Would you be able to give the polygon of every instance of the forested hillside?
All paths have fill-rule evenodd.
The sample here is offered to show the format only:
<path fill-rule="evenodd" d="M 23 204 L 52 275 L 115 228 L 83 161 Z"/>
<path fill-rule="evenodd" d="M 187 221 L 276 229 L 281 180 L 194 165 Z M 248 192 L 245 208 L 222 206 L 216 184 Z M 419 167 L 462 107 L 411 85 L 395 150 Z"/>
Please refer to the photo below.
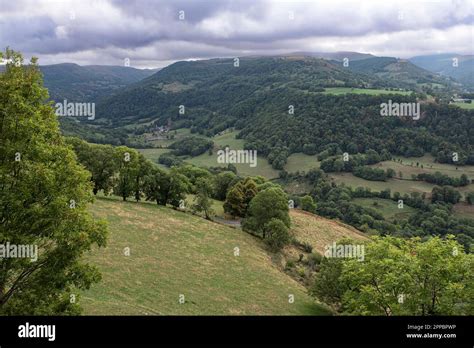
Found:
<path fill-rule="evenodd" d="M 145 69 L 138 69 L 130 67 L 120 66 L 104 66 L 98 65 L 82 66 L 70 63 L 62 63 L 64 64 L 47 65 L 41 66 L 39 70 L 43 73 L 45 87 L 48 88 L 50 96 L 53 100 L 61 102 L 65 99 L 75 102 L 97 102 L 101 97 L 108 96 L 114 92 L 128 85 L 139 81 L 153 74 L 157 70 Z"/>

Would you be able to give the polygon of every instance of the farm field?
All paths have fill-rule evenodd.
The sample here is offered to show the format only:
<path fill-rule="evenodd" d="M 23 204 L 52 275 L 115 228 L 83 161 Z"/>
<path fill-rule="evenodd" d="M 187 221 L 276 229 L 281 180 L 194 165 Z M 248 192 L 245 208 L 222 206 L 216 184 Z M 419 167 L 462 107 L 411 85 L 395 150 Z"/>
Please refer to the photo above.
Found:
<path fill-rule="evenodd" d="M 161 155 L 170 151 L 169 149 L 163 148 L 149 148 L 145 149 L 139 149 L 137 150 L 141 153 L 148 159 L 159 165 L 158 160 L 160 156 Z"/>
<path fill-rule="evenodd" d="M 294 153 L 289 156 L 287 160 L 287 164 L 285 166 L 285 170 L 290 173 L 298 171 L 303 171 L 308 172 L 310 169 L 319 168 L 320 163 L 317 159 L 316 155 L 312 156 L 301 153 Z"/>
<path fill-rule="evenodd" d="M 412 174 L 429 173 L 434 174 L 437 170 L 443 174 L 453 177 L 458 177 L 465 173 L 470 179 L 474 179 L 474 166 L 471 165 L 467 166 L 456 166 L 448 164 L 436 163 L 432 155 L 426 155 L 422 157 L 395 157 L 396 161 L 384 161 L 370 166 L 385 169 L 391 168 L 395 170 L 397 178 L 401 170 L 404 178 L 409 179 Z M 402 163 L 397 162 L 398 158 L 402 160 Z M 418 162 L 419 166 L 415 166 Z"/>
<path fill-rule="evenodd" d="M 466 103 L 460 102 L 452 103 L 452 105 L 454 105 L 464 109 L 474 110 L 474 103 L 472 100 L 471 103 Z"/>
<path fill-rule="evenodd" d="M 474 205 L 469 205 L 464 202 L 463 202 L 456 204 L 454 207 L 454 214 L 456 217 L 463 218 L 474 219 Z"/>
<path fill-rule="evenodd" d="M 96 200 L 91 210 L 95 217 L 106 219 L 109 224 L 110 235 L 107 248 L 92 251 L 86 258 L 102 271 L 102 281 L 81 295 L 80 301 L 86 315 L 295 315 L 326 315 L 330 313 L 324 306 L 316 303 L 307 293 L 305 288 L 280 270 L 272 261 L 271 257 L 260 240 L 240 230 L 207 221 L 202 218 L 168 208 L 151 204 L 128 202 L 102 198 Z M 289 294 L 295 295 L 295 302 L 291 304 L 287 301 Z M 234 256 L 234 247 L 240 248 L 240 256 Z M 184 295 L 185 303 L 179 304 L 179 295 Z M 123 250 L 130 247 L 130 256 L 125 256 Z"/>
<path fill-rule="evenodd" d="M 272 168 L 268 162 L 265 157 L 257 156 L 257 166 L 253 167 L 250 167 L 249 164 L 238 163 L 234 164 L 237 169 L 238 174 L 246 176 L 256 176 L 260 175 L 265 177 L 269 179 L 278 178 L 278 171 Z M 227 167 L 227 164 L 221 164 L 217 162 L 217 154 L 215 151 L 213 155 L 209 155 L 207 152 L 198 156 L 190 158 L 185 159 L 185 163 L 186 162 L 193 164 L 200 167 Z"/>
<path fill-rule="evenodd" d="M 338 95 L 351 93 L 358 94 L 380 95 L 385 94 L 395 94 L 408 95 L 412 93 L 413 92 L 407 91 L 391 91 L 383 89 L 364 89 L 360 88 L 340 87 L 334 87 L 332 88 L 325 88 L 324 94 L 331 94 Z"/>
<path fill-rule="evenodd" d="M 380 191 L 389 188 L 393 194 L 395 192 L 400 192 L 401 194 L 413 192 L 417 192 L 424 193 L 422 192 L 431 193 L 432 188 L 436 185 L 431 184 L 421 181 L 403 180 L 395 179 L 391 179 L 385 182 L 379 181 L 369 181 L 355 176 L 351 173 L 330 173 L 330 177 L 338 184 L 342 184 L 343 183 L 354 188 L 359 187 L 368 187 L 372 189 L 372 191 Z"/>
<path fill-rule="evenodd" d="M 374 209 L 384 216 L 387 220 L 398 219 L 407 219 L 418 210 L 415 209 L 406 205 L 403 206 L 403 209 L 398 208 L 398 203 L 394 201 L 388 199 L 374 198 L 357 198 L 352 201 L 362 207 Z"/>

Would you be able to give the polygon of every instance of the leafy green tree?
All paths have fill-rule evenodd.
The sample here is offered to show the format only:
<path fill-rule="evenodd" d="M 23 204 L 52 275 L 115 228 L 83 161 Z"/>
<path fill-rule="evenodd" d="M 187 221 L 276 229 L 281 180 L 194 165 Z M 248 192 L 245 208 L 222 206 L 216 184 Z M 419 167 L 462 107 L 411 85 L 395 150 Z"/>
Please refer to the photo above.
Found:
<path fill-rule="evenodd" d="M 114 148 L 109 145 L 104 145 L 90 144 L 78 138 L 67 138 L 68 144 L 72 145 L 80 163 L 85 166 L 87 170 L 91 172 L 91 179 L 94 184 L 93 191 L 95 196 L 101 189 L 105 195 L 108 195 L 114 186 L 114 177 L 118 169 L 118 163 Z"/>
<path fill-rule="evenodd" d="M 435 186 L 432 190 L 432 195 L 431 199 L 433 203 L 438 202 L 444 202 L 454 204 L 458 203 L 460 201 L 461 195 L 458 191 L 452 188 L 453 187 L 445 186 L 441 187 Z"/>
<path fill-rule="evenodd" d="M 250 203 L 248 211 L 248 222 L 246 226 L 252 226 L 253 231 L 259 233 L 265 238 L 266 234 L 264 227 L 271 220 L 275 218 L 281 220 L 285 226 L 290 227 L 290 222 L 288 202 L 288 196 L 279 188 L 269 188 L 260 192 L 254 197 Z"/>
<path fill-rule="evenodd" d="M 153 163 L 148 160 L 139 152 L 138 157 L 137 171 L 135 171 L 134 186 L 134 194 L 136 202 L 140 201 L 143 191 L 145 180 L 148 174 L 152 171 Z"/>
<path fill-rule="evenodd" d="M 230 185 L 236 176 L 235 173 L 229 171 L 225 171 L 225 172 L 218 173 L 214 178 L 214 197 L 219 200 L 225 200 L 227 193 L 229 189 Z"/>
<path fill-rule="evenodd" d="M 315 212 L 317 207 L 312 197 L 308 195 L 305 195 L 305 196 L 301 198 L 301 203 L 300 201 L 301 206 L 301 210 L 302 209 L 306 211 L 314 213 Z"/>
<path fill-rule="evenodd" d="M 190 193 L 196 193 L 196 189 L 195 186 L 199 178 L 203 178 L 212 179 L 212 175 L 211 174 L 208 170 L 194 166 L 190 165 L 186 165 L 184 166 L 176 167 L 174 170 L 175 173 L 178 173 L 185 176 L 188 180 L 188 182 L 192 185 L 188 188 L 190 189 Z"/>
<path fill-rule="evenodd" d="M 70 301 L 70 296 L 100 280 L 100 274 L 96 268 L 84 262 L 83 254 L 95 245 L 105 246 L 107 232 L 106 225 L 93 219 L 87 208 L 93 199 L 90 175 L 77 161 L 76 156 L 61 135 L 57 118 L 53 109 L 47 101 L 48 95 L 43 85 L 36 58 L 32 58 L 29 66 L 17 66 L 13 63 L 7 63 L 5 71 L 0 74 L 0 116 L 0 244 L 8 243 L 18 246 L 30 246 L 31 258 L 0 257 L 0 315 L 60 315 L 77 314 L 81 311 L 79 305 Z M 8 48 L 0 57 L 22 63 L 22 56 Z"/>
<path fill-rule="evenodd" d="M 255 197 L 258 192 L 257 186 L 254 180 L 253 180 L 249 177 L 248 177 L 243 181 L 242 185 L 243 185 L 242 189 L 244 196 L 244 216 L 245 216 L 251 200 Z"/>
<path fill-rule="evenodd" d="M 180 173 L 178 169 L 174 167 L 170 170 L 169 177 L 169 190 L 167 196 L 168 197 L 167 202 L 176 208 L 180 206 L 180 203 L 186 199 L 186 194 L 191 192 L 191 188 L 192 186 L 190 181 L 185 175 Z"/>
<path fill-rule="evenodd" d="M 211 220 L 211 216 L 214 212 L 212 208 L 212 202 L 210 197 L 213 190 L 212 181 L 206 178 L 198 178 L 196 185 L 196 195 L 194 199 L 193 211 L 198 212 L 203 212 L 207 220 Z"/>
<path fill-rule="evenodd" d="M 169 190 L 169 183 L 170 179 L 168 174 L 164 171 L 158 168 L 154 167 L 150 171 L 144 179 L 143 186 L 143 191 L 147 201 L 156 201 L 160 205 L 166 205 L 168 200 Z"/>
<path fill-rule="evenodd" d="M 228 192 L 223 206 L 226 213 L 234 217 L 243 217 L 245 213 L 246 206 L 244 201 L 245 199 L 243 189 L 243 185 L 239 182 L 231 188 Z"/>
<path fill-rule="evenodd" d="M 290 242 L 290 236 L 288 228 L 280 219 L 273 218 L 264 225 L 265 237 L 265 241 L 273 251 L 277 251 L 281 249 Z"/>
<path fill-rule="evenodd" d="M 118 164 L 118 177 L 115 184 L 114 189 L 114 193 L 119 196 L 121 196 L 124 201 L 126 201 L 128 197 L 135 193 L 136 183 L 136 178 L 138 174 L 139 168 L 139 156 L 138 152 L 134 149 L 129 148 L 124 146 L 120 146 L 115 149 L 115 154 L 116 160 Z"/>
<path fill-rule="evenodd" d="M 473 205 L 474 205 L 474 192 L 472 191 L 466 194 L 466 200 L 468 204 Z"/>
<path fill-rule="evenodd" d="M 472 271 L 474 264 L 474 255 L 465 253 L 462 246 L 454 240 L 454 235 L 444 239 L 433 237 L 422 243 L 419 238 L 404 239 L 387 236 L 385 237 L 375 237 L 365 245 L 364 262 L 351 258 L 341 259 L 341 264 L 334 265 L 328 264 L 328 269 L 320 269 L 328 276 L 332 271 L 338 278 L 318 276 L 315 281 L 314 289 L 328 289 L 337 285 L 338 296 L 332 300 L 332 305 L 341 302 L 341 311 L 348 314 L 363 315 L 473 315 L 474 277 Z M 323 295 L 327 292 L 316 291 L 316 294 Z"/>
<path fill-rule="evenodd" d="M 310 294 L 311 294 L 320 300 L 333 306 L 336 308 L 340 307 L 343 295 L 346 289 L 343 283 L 340 282 L 340 278 L 343 264 L 343 260 L 339 258 L 323 258 L 320 265 L 320 269 L 317 275 L 313 285 L 310 290 Z"/>

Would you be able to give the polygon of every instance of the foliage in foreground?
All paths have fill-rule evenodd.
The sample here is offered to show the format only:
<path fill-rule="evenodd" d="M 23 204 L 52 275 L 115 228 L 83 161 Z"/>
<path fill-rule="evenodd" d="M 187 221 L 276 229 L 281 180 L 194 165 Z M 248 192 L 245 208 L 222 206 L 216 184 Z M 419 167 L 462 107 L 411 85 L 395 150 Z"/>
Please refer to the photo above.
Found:
<path fill-rule="evenodd" d="M 404 239 L 387 236 L 388 237 L 375 237 L 365 245 L 365 253 L 364 262 L 353 258 L 325 258 L 321 264 L 321 270 L 315 280 L 312 293 L 319 298 L 334 306 L 343 314 L 358 315 L 417 315 L 421 316 L 434 315 L 474 315 L 474 255 L 465 253 L 460 244 L 455 241 L 453 235 L 444 239 L 433 237 L 423 243 L 419 238 Z"/>
<path fill-rule="evenodd" d="M 104 246 L 106 239 L 106 227 L 104 223 L 95 221 L 86 210 L 92 199 L 92 186 L 89 180 L 90 174 L 78 164 L 74 153 L 66 144 L 60 133 L 57 119 L 52 107 L 46 103 L 47 95 L 34 57 L 26 68 L 21 66 L 22 58 L 20 54 L 7 49 L 4 58 L 11 61 L 0 76 L 0 181 L 0 243 L 4 253 L 6 248 L 29 249 L 31 257 L 17 257 L 1 255 L 0 260 L 0 315 L 37 315 L 78 314 L 80 310 L 74 295 L 77 289 L 86 289 L 99 280 L 100 275 L 96 268 L 81 261 L 81 256 L 94 245 Z"/>

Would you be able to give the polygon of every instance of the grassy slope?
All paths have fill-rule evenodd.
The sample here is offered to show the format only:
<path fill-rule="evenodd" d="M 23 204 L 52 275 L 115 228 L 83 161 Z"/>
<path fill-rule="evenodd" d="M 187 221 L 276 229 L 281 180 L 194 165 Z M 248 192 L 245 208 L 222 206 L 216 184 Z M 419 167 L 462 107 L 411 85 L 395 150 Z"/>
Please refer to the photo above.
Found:
<path fill-rule="evenodd" d="M 461 108 L 466 109 L 473 110 L 474 108 L 474 102 L 468 103 L 457 102 L 452 104 L 455 105 Z"/>
<path fill-rule="evenodd" d="M 308 243 L 317 251 L 322 254 L 324 254 L 325 246 L 339 241 L 341 239 L 346 237 L 356 240 L 366 240 L 369 238 L 361 232 L 352 227 L 334 220 L 329 220 L 319 216 L 298 209 L 294 209 L 290 211 L 292 222 L 291 231 L 298 241 Z"/>
<path fill-rule="evenodd" d="M 260 175 L 270 179 L 278 177 L 278 171 L 272 168 L 267 159 L 260 156 L 258 156 L 256 167 L 251 167 L 247 164 L 239 163 L 235 164 L 237 170 L 240 175 L 251 176 L 255 176 Z M 239 150 L 244 149 L 244 139 L 236 139 L 235 136 L 238 132 L 233 130 L 233 132 L 229 132 L 213 137 L 212 139 L 217 146 L 222 147 L 229 146 L 229 149 L 234 150 Z M 221 164 L 217 162 L 217 151 L 210 155 L 206 152 L 196 157 L 186 159 L 185 161 L 201 167 L 227 167 L 227 164 Z"/>
<path fill-rule="evenodd" d="M 363 89 L 359 88 L 339 87 L 336 87 L 332 88 L 325 88 L 324 94 L 333 94 L 338 95 L 351 93 L 352 94 L 364 94 L 373 95 L 394 94 L 408 95 L 412 93 L 409 91 L 392 91 L 381 89 Z"/>
<path fill-rule="evenodd" d="M 320 163 L 317 159 L 316 155 L 312 156 L 301 153 L 294 153 L 289 156 L 287 160 L 287 164 L 285 166 L 285 170 L 290 173 L 293 173 L 297 171 L 303 171 L 307 172 L 312 169 L 316 169 L 320 167 Z"/>
<path fill-rule="evenodd" d="M 251 315 L 328 314 L 326 310 L 311 299 L 303 286 L 283 273 L 271 260 L 271 255 L 266 252 L 261 241 L 239 230 L 209 222 L 201 218 L 155 205 L 120 201 L 108 199 L 98 199 L 91 209 L 94 216 L 109 220 L 110 237 L 107 248 L 93 251 L 87 258 L 102 271 L 103 280 L 81 296 L 81 303 L 87 315 L 154 315 L 158 314 L 175 315 L 197 315 L 201 314 L 232 315 L 244 314 Z M 185 294 L 186 304 L 178 304 L 179 294 Z M 287 301 L 289 294 L 294 294 L 295 302 L 291 304 Z M 240 256 L 234 256 L 234 247 L 240 247 Z M 125 247 L 130 247 L 130 256 L 124 256 Z"/>
<path fill-rule="evenodd" d="M 403 210 L 398 208 L 398 203 L 392 200 L 387 199 L 375 198 L 357 198 L 352 200 L 359 205 L 367 208 L 371 208 L 376 210 L 380 213 L 387 219 L 394 219 L 392 218 L 401 219 L 406 219 L 410 217 L 410 215 L 414 214 L 417 210 L 413 208 L 406 205 L 403 206 Z M 372 203 L 376 202 L 377 204 L 376 206 Z"/>

